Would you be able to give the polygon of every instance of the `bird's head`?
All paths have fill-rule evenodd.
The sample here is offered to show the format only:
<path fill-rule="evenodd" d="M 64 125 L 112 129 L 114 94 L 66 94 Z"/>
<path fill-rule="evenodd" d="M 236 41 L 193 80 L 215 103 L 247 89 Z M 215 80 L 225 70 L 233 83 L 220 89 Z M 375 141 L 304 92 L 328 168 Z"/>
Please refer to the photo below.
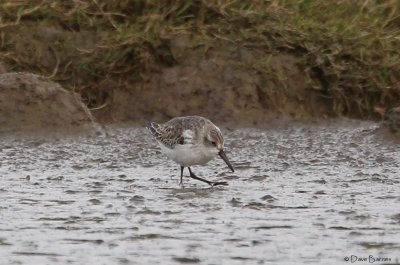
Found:
<path fill-rule="evenodd" d="M 216 129 L 210 129 L 207 134 L 206 137 L 206 141 L 208 146 L 215 150 L 216 154 L 217 153 L 224 148 L 224 140 L 220 131 L 218 128 L 214 128 Z"/>
<path fill-rule="evenodd" d="M 227 157 L 224 151 L 224 140 L 220 131 L 219 128 L 215 127 L 216 128 L 211 128 L 206 135 L 206 139 L 205 140 L 210 149 L 212 150 L 221 157 L 231 170 L 234 173 L 234 169 Z"/>

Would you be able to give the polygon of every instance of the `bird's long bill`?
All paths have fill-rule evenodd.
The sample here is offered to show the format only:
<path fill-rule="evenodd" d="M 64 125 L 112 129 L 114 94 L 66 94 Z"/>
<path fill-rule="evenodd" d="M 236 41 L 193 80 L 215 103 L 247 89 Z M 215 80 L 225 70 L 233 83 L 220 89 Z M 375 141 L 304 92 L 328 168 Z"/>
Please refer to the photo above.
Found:
<path fill-rule="evenodd" d="M 220 150 L 219 155 L 221 157 L 231 170 L 233 173 L 234 171 L 234 169 L 227 157 L 224 151 L 222 150 Z"/>

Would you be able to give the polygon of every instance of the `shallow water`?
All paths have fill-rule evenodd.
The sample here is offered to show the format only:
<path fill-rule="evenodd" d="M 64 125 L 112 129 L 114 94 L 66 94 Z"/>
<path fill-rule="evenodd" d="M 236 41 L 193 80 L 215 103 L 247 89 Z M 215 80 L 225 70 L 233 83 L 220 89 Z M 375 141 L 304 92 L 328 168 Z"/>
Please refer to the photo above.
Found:
<path fill-rule="evenodd" d="M 143 128 L 109 128 L 109 136 L 99 136 L 51 139 L 21 139 L 3 138 L 0 145 L 0 264 L 250 264 L 346 264 L 344 258 L 391 258 L 386 264 L 400 263 L 400 184 L 399 169 L 400 157 L 398 144 L 375 137 L 370 130 L 377 126 L 372 123 L 341 120 L 329 124 L 309 125 L 295 124 L 273 128 L 224 131 L 228 156 L 236 168 L 236 172 L 231 174 L 221 159 L 216 159 L 206 166 L 192 168 L 197 175 L 212 180 L 227 180 L 230 186 L 213 188 L 195 180 L 185 178 L 183 188 L 179 184 L 179 167 L 162 155 Z M 361 261 L 356 264 L 370 264 Z"/>

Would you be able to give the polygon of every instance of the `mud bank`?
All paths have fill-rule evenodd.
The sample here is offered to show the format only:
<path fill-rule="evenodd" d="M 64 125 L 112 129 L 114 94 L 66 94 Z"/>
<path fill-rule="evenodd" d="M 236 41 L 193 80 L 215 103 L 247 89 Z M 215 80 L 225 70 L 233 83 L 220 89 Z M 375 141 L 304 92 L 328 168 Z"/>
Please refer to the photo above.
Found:
<path fill-rule="evenodd" d="M 265 47 L 244 43 L 234 43 L 219 39 L 204 41 L 194 34 L 176 34 L 165 36 L 159 45 L 148 43 L 142 49 L 145 56 L 140 74 L 128 73 L 123 75 L 105 71 L 93 74 L 88 70 L 96 68 L 98 62 L 87 54 L 77 54 L 76 51 L 94 51 L 100 37 L 88 32 L 69 32 L 52 25 L 42 25 L 34 29 L 33 25 L 28 24 L 20 29 L 20 35 L 11 37 L 19 56 L 24 56 L 18 60 L 26 64 L 32 64 L 53 74 L 55 69 L 62 68 L 65 75 L 53 78 L 62 86 L 79 93 L 98 121 L 107 122 L 136 122 L 142 124 L 149 120 L 164 121 L 173 117 L 187 115 L 200 115 L 212 118 L 216 122 L 234 125 L 249 126 L 256 126 L 277 118 L 304 120 L 336 116 L 332 98 L 326 96 L 326 91 L 314 88 L 323 86 L 322 81 L 309 68 L 302 57 L 290 52 L 265 50 Z M 122 67 L 133 70 L 137 67 L 136 62 L 130 62 L 128 54 Z M 65 43 L 62 47 L 58 47 L 59 43 Z M 87 60 L 92 60 L 89 66 Z M 126 71 L 113 69 L 112 71 Z"/>
<path fill-rule="evenodd" d="M 140 88 L 140 92 L 132 94 L 126 91 L 113 92 L 114 103 L 90 111 L 82 101 L 80 95 L 65 90 L 58 84 L 50 81 L 43 77 L 28 73 L 10 73 L 0 74 L 0 134 L 36 134 L 40 137 L 40 133 L 51 134 L 66 134 L 86 132 L 106 133 L 94 119 L 92 112 L 97 114 L 99 120 L 109 124 L 113 121 L 119 123 L 123 121 L 142 126 L 150 120 L 165 122 L 171 117 L 194 114 L 209 117 L 220 126 L 231 128 L 256 127 L 265 128 L 287 124 L 297 120 L 307 120 L 310 124 L 322 121 L 320 115 L 326 111 L 329 104 L 323 104 L 317 95 L 310 101 L 317 104 L 300 105 L 298 100 L 278 102 L 278 98 L 282 99 L 284 96 L 274 96 L 273 89 L 265 91 L 261 89 L 261 76 L 252 76 L 251 72 L 239 71 L 232 67 L 233 62 L 224 57 L 220 58 L 220 54 L 212 60 L 205 59 L 199 66 L 206 65 L 202 72 L 197 65 L 190 65 L 193 60 L 189 59 L 186 67 L 179 66 L 171 67 L 152 78 L 147 87 Z M 385 121 L 376 124 L 381 127 L 374 132 L 386 139 L 399 139 L 399 108 L 394 108 L 385 115 Z M 218 77 L 210 69 L 219 67 L 226 74 Z M 304 114 L 312 109 L 319 114 L 314 117 Z M 254 54 L 250 52 L 238 56 L 251 59 Z M 214 80 L 211 86 L 220 88 L 217 93 L 210 86 L 209 80 Z M 184 49 L 177 49 L 183 58 L 188 58 L 184 54 Z M 296 94 L 311 95 L 304 89 Z M 229 57 L 238 50 L 229 51 Z M 159 91 L 168 94 L 168 97 L 162 96 Z M 207 76 L 207 83 L 202 78 L 203 74 Z M 286 109 L 281 112 L 277 111 L 280 107 Z M 293 62 L 291 56 L 285 59 Z M 268 106 L 260 102 L 269 102 Z M 288 115 L 288 110 L 292 111 L 292 115 Z M 158 84 L 158 89 L 152 89 Z M 206 102 L 205 106 L 199 102 Z M 301 106 L 302 112 L 297 110 Z"/>
<path fill-rule="evenodd" d="M 92 112 L 100 117 L 108 112 L 112 119 L 119 121 L 132 120 L 142 122 L 151 119 L 158 121 L 164 121 L 172 117 L 190 115 L 201 115 L 222 123 L 239 124 L 243 126 L 259 125 L 278 117 L 297 119 L 318 118 L 333 116 L 332 103 L 317 92 L 309 88 L 307 84 L 307 73 L 301 65 L 301 60 L 295 56 L 287 53 L 275 54 L 266 54 L 260 49 L 234 45 L 221 41 L 215 41 L 211 46 L 201 45 L 193 47 L 196 40 L 189 36 L 175 36 L 168 41 L 168 46 L 173 60 L 170 66 L 159 67 L 146 77 L 144 81 L 131 83 L 129 90 L 114 90 L 108 107 L 100 112 Z M 254 61 L 264 58 L 268 68 L 269 74 L 259 72 L 253 67 Z M 284 76 L 285 82 L 278 82 L 277 75 Z"/>

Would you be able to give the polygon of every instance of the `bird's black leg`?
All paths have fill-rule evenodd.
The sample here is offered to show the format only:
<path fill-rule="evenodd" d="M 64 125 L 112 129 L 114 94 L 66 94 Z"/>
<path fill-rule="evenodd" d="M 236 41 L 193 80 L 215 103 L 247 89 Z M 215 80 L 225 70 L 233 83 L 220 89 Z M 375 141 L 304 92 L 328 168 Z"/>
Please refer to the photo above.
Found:
<path fill-rule="evenodd" d="M 181 170 L 181 174 L 180 183 L 182 186 L 183 180 L 183 173 L 184 167 L 182 166 L 180 168 Z"/>
<path fill-rule="evenodd" d="M 190 167 L 188 167 L 190 175 L 191 178 L 199 180 L 208 184 L 212 186 L 214 186 L 211 184 L 213 184 L 212 182 L 196 176 L 191 170 Z"/>
<path fill-rule="evenodd" d="M 197 176 L 191 171 L 190 167 L 188 167 L 190 175 L 191 178 L 199 180 L 208 184 L 211 186 L 225 185 L 229 185 L 228 184 L 227 182 L 215 182 L 209 181 L 205 179 L 201 178 Z"/>

